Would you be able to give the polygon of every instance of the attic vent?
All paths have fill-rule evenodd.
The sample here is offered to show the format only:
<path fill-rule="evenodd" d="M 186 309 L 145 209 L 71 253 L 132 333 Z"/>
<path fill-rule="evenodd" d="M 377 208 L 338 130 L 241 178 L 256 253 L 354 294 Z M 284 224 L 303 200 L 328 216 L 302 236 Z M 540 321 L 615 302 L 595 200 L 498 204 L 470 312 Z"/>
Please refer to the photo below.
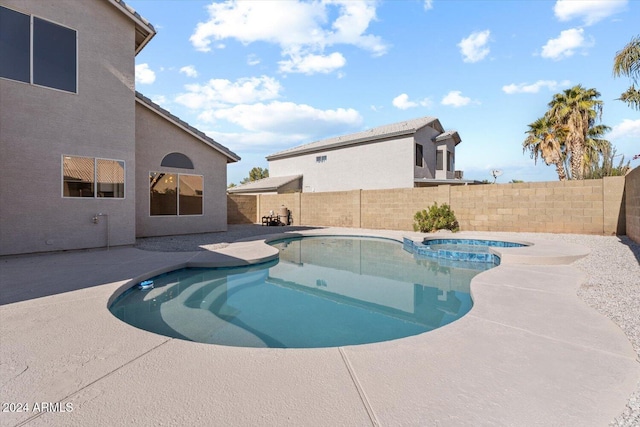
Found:
<path fill-rule="evenodd" d="M 194 169 L 194 166 L 190 158 L 181 153 L 175 152 L 167 155 L 162 159 L 161 166 L 168 167 L 180 168 L 185 169 Z"/>

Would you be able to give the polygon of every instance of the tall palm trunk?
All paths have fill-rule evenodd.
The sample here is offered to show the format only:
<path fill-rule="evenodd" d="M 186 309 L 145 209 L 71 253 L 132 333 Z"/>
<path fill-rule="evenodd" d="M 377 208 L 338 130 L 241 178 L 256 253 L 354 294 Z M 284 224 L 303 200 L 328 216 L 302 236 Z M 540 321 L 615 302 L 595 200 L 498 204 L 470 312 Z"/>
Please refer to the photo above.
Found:
<path fill-rule="evenodd" d="M 571 145 L 572 146 L 571 153 L 570 165 L 571 171 L 571 176 L 573 180 L 582 180 L 584 175 L 583 170 L 584 148 L 584 144 L 576 138 L 575 138 Z"/>

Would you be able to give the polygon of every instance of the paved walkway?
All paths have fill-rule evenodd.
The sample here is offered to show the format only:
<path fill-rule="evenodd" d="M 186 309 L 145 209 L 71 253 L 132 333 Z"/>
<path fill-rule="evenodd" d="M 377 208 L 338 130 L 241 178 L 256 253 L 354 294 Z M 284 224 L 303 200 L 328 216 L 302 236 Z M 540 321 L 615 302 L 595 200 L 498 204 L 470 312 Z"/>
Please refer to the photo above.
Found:
<path fill-rule="evenodd" d="M 225 347 L 171 339 L 134 328 L 113 317 L 107 309 L 110 300 L 136 280 L 184 265 L 238 265 L 275 257 L 277 252 L 254 237 L 240 243 L 220 242 L 220 249 L 162 252 L 131 248 L 0 258 L 0 395 L 2 403 L 28 404 L 27 412 L 0 412 L 0 425 L 256 425 L 474 425 L 520 425 L 604 426 L 619 414 L 640 379 L 640 364 L 627 338 L 615 324 L 584 304 L 575 293 L 584 277 L 570 262 L 587 254 L 584 246 L 533 239 L 534 246 L 525 250 L 505 249 L 502 265 L 476 276 L 472 282 L 473 309 L 461 319 L 441 329 L 413 337 L 367 345 L 319 349 L 270 349 Z M 344 229 L 296 230 L 305 234 L 332 233 L 375 234 L 398 239 L 409 233 Z M 42 403 L 61 402 L 59 406 L 48 405 L 44 412 Z"/>

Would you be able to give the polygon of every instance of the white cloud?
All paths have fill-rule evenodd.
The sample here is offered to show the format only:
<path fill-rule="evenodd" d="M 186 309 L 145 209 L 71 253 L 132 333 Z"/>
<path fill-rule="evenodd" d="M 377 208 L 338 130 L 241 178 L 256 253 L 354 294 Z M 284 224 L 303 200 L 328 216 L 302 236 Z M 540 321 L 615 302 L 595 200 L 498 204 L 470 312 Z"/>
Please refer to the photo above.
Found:
<path fill-rule="evenodd" d="M 585 25 L 591 25 L 610 16 L 625 10 L 628 0 L 558 0 L 554 7 L 555 16 L 561 21 L 567 21 L 576 18 L 583 18 Z"/>
<path fill-rule="evenodd" d="M 447 95 L 442 98 L 441 104 L 455 107 L 459 107 L 468 105 L 472 102 L 471 98 L 462 96 L 461 91 L 450 91 Z"/>
<path fill-rule="evenodd" d="M 135 66 L 135 82 L 139 84 L 151 84 L 155 82 L 156 76 L 154 71 L 150 69 L 148 63 L 144 63 Z"/>
<path fill-rule="evenodd" d="M 285 1 L 269 0 L 251 2 L 247 1 L 229 0 L 219 3 L 213 3 L 208 6 L 209 18 L 206 22 L 199 22 L 190 40 L 195 48 L 201 51 L 210 51 L 212 42 L 230 38 L 235 39 L 246 45 L 254 42 L 261 41 L 280 45 L 283 56 L 291 58 L 283 62 L 292 64 L 284 69 L 298 70 L 295 63 L 313 55 L 323 58 L 329 57 L 333 61 L 337 60 L 336 53 L 329 55 L 323 54 L 327 47 L 339 44 L 352 45 L 369 51 L 376 56 L 385 54 L 388 47 L 379 36 L 366 33 L 370 23 L 376 19 L 376 2 L 361 0 L 331 0 L 307 2 L 298 0 Z M 326 58 L 318 72 L 326 72 Z M 307 67 L 308 72 L 314 72 L 312 67 Z M 338 62 L 331 62 L 334 67 Z"/>
<path fill-rule="evenodd" d="M 585 49 L 592 46 L 594 42 L 585 40 L 583 28 L 575 28 L 562 31 L 557 39 L 551 39 L 543 46 L 541 55 L 543 58 L 547 58 L 555 60 L 560 60 L 574 55 L 576 49 Z"/>
<path fill-rule="evenodd" d="M 270 132 L 288 134 L 288 133 L 307 134 L 311 133 L 323 135 L 334 134 L 342 130 L 359 126 L 362 122 L 362 117 L 356 110 L 340 108 L 333 110 L 320 110 L 305 104 L 297 104 L 290 102 L 274 101 L 268 104 L 261 103 L 237 105 L 229 108 L 216 109 L 211 112 L 211 118 L 222 119 L 240 126 L 247 130 L 257 132 Z"/>
<path fill-rule="evenodd" d="M 392 104 L 397 108 L 403 110 L 420 106 L 430 107 L 431 103 L 430 98 L 426 98 L 420 101 L 410 101 L 408 95 L 404 93 L 392 99 Z"/>
<path fill-rule="evenodd" d="M 327 74 L 342 67 L 346 64 L 346 60 L 342 54 L 337 52 L 335 52 L 329 55 L 321 55 L 309 54 L 305 56 L 291 55 L 291 59 L 279 62 L 280 71 L 286 73 L 302 73 L 307 74 L 322 73 Z"/>
<path fill-rule="evenodd" d="M 640 119 L 633 120 L 629 119 L 624 119 L 621 123 L 613 127 L 611 131 L 607 136 L 607 139 L 614 140 L 618 140 L 628 138 L 640 138 Z"/>
<path fill-rule="evenodd" d="M 247 56 L 247 63 L 248 65 L 253 66 L 257 65 L 261 62 L 258 56 L 254 54 L 251 54 Z"/>
<path fill-rule="evenodd" d="M 176 97 L 175 101 L 192 109 L 207 109 L 217 107 L 226 106 L 229 104 L 241 104 L 250 103 L 278 98 L 281 87 L 280 83 L 276 80 L 267 76 L 242 78 L 234 82 L 224 79 L 213 79 L 205 84 L 190 84 L 185 86 L 187 92 L 181 94 Z"/>
<path fill-rule="evenodd" d="M 433 0 L 424 0 L 424 9 L 427 10 L 431 10 L 433 7 Z"/>
<path fill-rule="evenodd" d="M 490 30 L 486 30 L 481 32 L 474 32 L 466 38 L 462 39 L 458 46 L 463 56 L 463 61 L 472 63 L 477 62 L 485 58 L 489 54 L 490 50 L 487 44 L 489 42 Z"/>
<path fill-rule="evenodd" d="M 508 94 L 523 93 L 538 93 L 541 89 L 546 87 L 549 90 L 553 91 L 559 88 L 563 87 L 567 87 L 571 85 L 571 83 L 568 79 L 561 82 L 558 82 L 554 80 L 539 80 L 532 84 L 523 83 L 517 84 L 513 83 L 502 87 L 503 91 Z"/>
<path fill-rule="evenodd" d="M 193 65 L 190 65 L 180 68 L 179 72 L 184 74 L 190 77 L 194 78 L 198 76 L 198 72 L 197 71 Z"/>
<path fill-rule="evenodd" d="M 169 103 L 167 99 L 164 95 L 153 95 L 149 97 L 152 101 L 153 102 L 161 106 L 166 109 L 167 109 L 166 105 L 170 104 Z"/>

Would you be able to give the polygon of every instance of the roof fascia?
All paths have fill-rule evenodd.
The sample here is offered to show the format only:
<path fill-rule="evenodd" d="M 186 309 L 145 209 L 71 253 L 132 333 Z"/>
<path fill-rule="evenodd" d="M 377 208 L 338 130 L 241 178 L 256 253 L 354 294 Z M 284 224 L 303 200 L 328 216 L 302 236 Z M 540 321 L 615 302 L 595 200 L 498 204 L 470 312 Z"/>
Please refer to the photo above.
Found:
<path fill-rule="evenodd" d="M 133 21 L 136 25 L 136 29 L 140 29 L 143 34 L 146 34 L 144 39 L 135 49 L 135 55 L 137 55 L 156 34 L 155 28 L 147 21 L 132 9 L 128 6 L 121 0 L 108 0 L 108 1 Z"/>

